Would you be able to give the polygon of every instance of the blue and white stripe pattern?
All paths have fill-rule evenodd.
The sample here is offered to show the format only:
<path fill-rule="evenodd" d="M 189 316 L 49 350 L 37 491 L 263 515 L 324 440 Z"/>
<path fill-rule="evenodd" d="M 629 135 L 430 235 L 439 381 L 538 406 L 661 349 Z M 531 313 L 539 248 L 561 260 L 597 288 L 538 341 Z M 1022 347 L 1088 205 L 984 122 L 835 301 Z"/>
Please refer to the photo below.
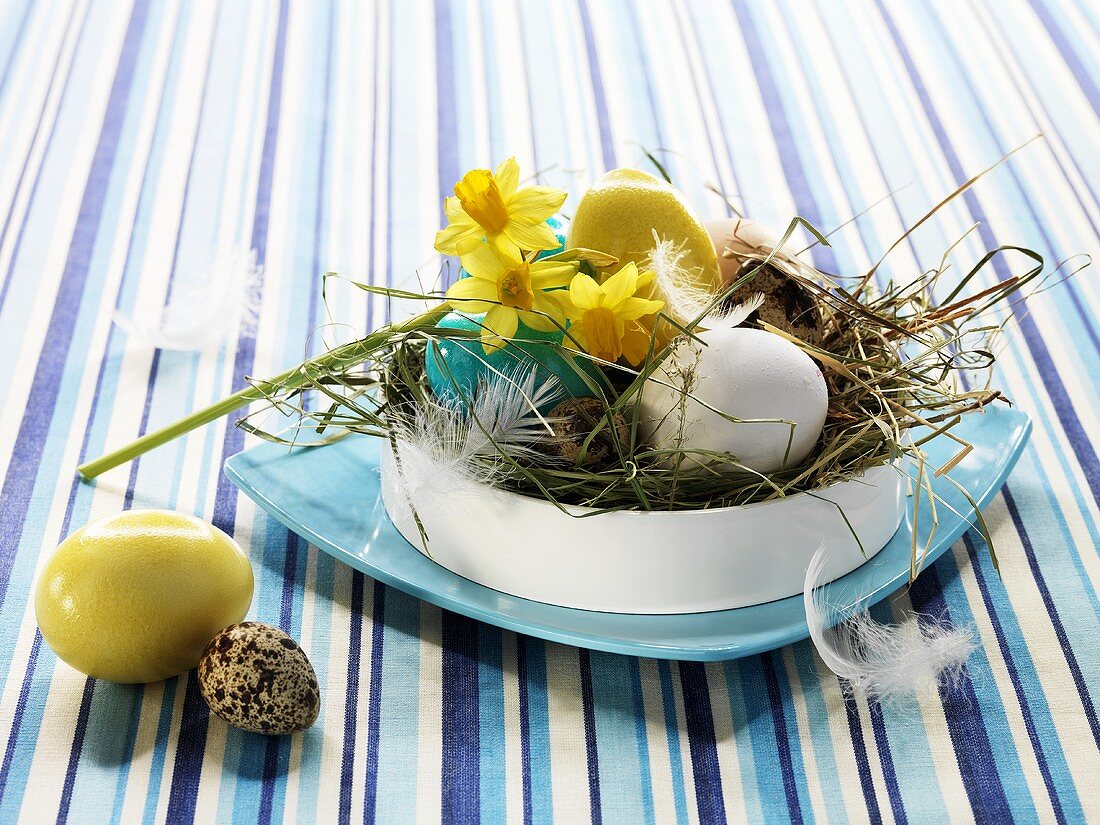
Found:
<path fill-rule="evenodd" d="M 958 250 L 960 268 L 998 243 L 1021 243 L 1056 261 L 1100 250 L 1100 9 L 1090 0 L 770 2 L 766 0 L 483 0 L 313 3 L 164 0 L 4 0 L 0 21 L 0 619 L 0 822 L 26 821 L 496 822 L 971 821 L 1073 822 L 1099 816 L 1100 556 L 1100 289 L 1092 272 L 1017 306 L 998 379 L 1015 403 L 1035 416 L 1036 432 L 1008 485 L 986 512 L 1002 560 L 999 578 L 975 533 L 877 611 L 880 619 L 912 606 L 974 627 L 981 644 L 964 682 L 938 696 L 884 708 L 849 699 L 806 643 L 723 665 L 640 660 L 543 643 L 448 614 L 365 578 L 300 541 L 237 494 L 218 469 L 246 440 L 221 421 L 84 486 L 73 479 L 75 465 L 299 360 L 329 318 L 365 329 L 400 309 L 335 284 L 326 316 L 319 276 L 328 270 L 396 286 L 437 277 L 431 250 L 442 198 L 462 171 L 513 155 L 576 198 L 603 169 L 645 162 L 640 146 L 662 151 L 671 173 L 705 214 L 728 214 L 712 183 L 752 217 L 783 227 L 795 213 L 831 229 L 895 189 L 897 194 L 834 236 L 834 248 L 815 252 L 819 266 L 845 273 L 863 272 L 931 203 L 1039 131 L 1045 134 L 897 249 L 885 269 L 900 275 L 937 264 L 945 247 L 977 223 Z M 304 735 L 270 740 L 233 730 L 208 715 L 191 676 L 140 688 L 92 682 L 59 662 L 37 635 L 30 594 L 37 569 L 61 537 L 90 519 L 131 506 L 167 506 L 209 517 L 248 549 L 258 580 L 252 617 L 284 627 L 309 651 L 322 684 L 321 721 Z M 111 326 L 112 313 L 155 318 L 177 279 L 225 248 L 255 248 L 264 272 L 257 328 L 202 354 L 154 350 Z M 987 276 L 1004 278 L 1024 264 L 1009 254 Z"/>

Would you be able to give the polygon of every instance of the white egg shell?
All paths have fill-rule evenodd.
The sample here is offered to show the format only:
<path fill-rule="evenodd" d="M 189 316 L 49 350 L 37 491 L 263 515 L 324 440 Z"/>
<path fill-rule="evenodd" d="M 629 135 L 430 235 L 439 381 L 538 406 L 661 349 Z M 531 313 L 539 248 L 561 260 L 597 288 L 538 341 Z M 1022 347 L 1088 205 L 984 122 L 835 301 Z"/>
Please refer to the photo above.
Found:
<path fill-rule="evenodd" d="M 643 388 L 641 406 L 644 430 L 651 445 L 663 448 L 728 452 L 741 464 L 764 474 L 797 465 L 809 455 L 820 434 L 827 414 L 828 396 L 826 384 L 815 362 L 794 344 L 769 332 L 748 328 L 718 328 L 697 335 L 707 347 L 688 340 L 667 359 Z M 679 407 L 686 381 L 694 382 L 686 387 L 691 396 L 684 403 L 682 442 Z M 795 423 L 794 427 L 782 422 L 748 422 L 744 419 L 781 419 Z M 732 422 L 707 407 L 714 408 L 742 421 Z"/>
<path fill-rule="evenodd" d="M 776 248 L 781 236 L 765 225 L 746 218 L 728 218 L 708 221 L 705 225 L 718 255 L 723 283 L 728 284 L 732 282 L 748 255 L 766 255 Z M 799 245 L 792 236 L 780 249 L 792 257 L 798 257 Z M 727 250 L 733 253 L 730 257 L 726 256 Z"/>

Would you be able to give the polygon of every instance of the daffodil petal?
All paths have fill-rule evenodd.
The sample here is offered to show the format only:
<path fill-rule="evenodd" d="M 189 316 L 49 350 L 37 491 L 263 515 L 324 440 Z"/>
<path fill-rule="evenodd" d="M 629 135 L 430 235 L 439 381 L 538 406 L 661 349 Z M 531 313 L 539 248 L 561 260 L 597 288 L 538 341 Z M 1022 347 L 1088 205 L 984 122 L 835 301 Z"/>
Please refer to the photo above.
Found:
<path fill-rule="evenodd" d="M 527 311 L 519 311 L 519 318 L 525 325 L 531 329 L 543 332 L 553 332 L 559 330 L 559 325 L 554 323 L 552 319 L 546 315 L 539 312 Z M 547 307 L 538 307 L 543 311 Z"/>
<path fill-rule="evenodd" d="M 536 308 L 548 314 L 562 326 L 567 323 L 573 306 L 568 289 L 558 289 L 560 290 L 544 291 L 537 294 Z"/>
<path fill-rule="evenodd" d="M 654 314 L 664 307 L 664 303 L 660 301 L 631 297 L 626 299 L 616 308 L 615 312 L 618 317 L 628 320 L 633 320 L 646 315 Z"/>
<path fill-rule="evenodd" d="M 604 305 L 614 310 L 625 300 L 636 293 L 638 279 L 636 265 L 632 262 L 625 266 L 605 281 L 602 286 L 605 295 Z"/>
<path fill-rule="evenodd" d="M 503 274 L 507 265 L 489 243 L 479 242 L 470 244 L 464 241 L 458 245 L 458 252 L 462 266 L 474 278 L 491 282 L 495 285 Z"/>
<path fill-rule="evenodd" d="M 457 310 L 470 313 L 486 312 L 493 308 L 497 299 L 497 292 L 495 283 L 478 278 L 471 277 L 461 279 L 453 284 L 447 291 L 446 296 Z"/>
<path fill-rule="evenodd" d="M 463 222 L 472 224 L 472 220 L 462 207 L 459 198 L 451 196 L 444 198 L 444 209 L 446 217 L 450 223 Z"/>
<path fill-rule="evenodd" d="M 555 248 L 560 244 L 552 228 L 545 223 L 525 224 L 511 218 L 504 228 L 502 233 L 521 249 L 532 251 L 537 251 Z"/>
<path fill-rule="evenodd" d="M 461 221 L 455 221 L 437 233 L 435 241 L 435 249 L 442 254 L 450 255 L 458 254 L 458 243 L 467 238 L 479 239 L 483 234 L 484 230 L 469 218 Z"/>
<path fill-rule="evenodd" d="M 601 305 L 603 294 L 599 285 L 589 276 L 583 273 L 579 273 L 571 280 L 569 289 L 572 302 L 578 310 L 593 309 Z"/>
<path fill-rule="evenodd" d="M 512 338 L 517 332 L 519 319 L 516 310 L 512 308 L 497 305 L 492 307 L 487 311 L 482 323 L 496 335 L 502 338 Z"/>
<path fill-rule="evenodd" d="M 579 313 L 573 303 L 568 290 L 560 289 L 536 293 L 536 298 L 534 308 L 545 313 L 558 321 L 560 327 L 564 327 L 571 318 L 579 317 Z"/>
<path fill-rule="evenodd" d="M 519 167 L 518 163 L 514 157 L 510 157 L 497 166 L 494 174 L 497 184 L 503 198 L 506 202 L 515 195 L 519 181 Z"/>
<path fill-rule="evenodd" d="M 510 198 L 505 197 L 510 217 L 518 218 L 531 222 L 540 222 L 551 216 L 559 209 L 566 199 L 567 193 L 561 190 L 540 186 L 530 186 L 518 191 Z"/>
<path fill-rule="evenodd" d="M 489 244 L 503 256 L 509 259 L 520 260 L 521 252 L 521 248 L 517 243 L 502 232 L 489 236 Z"/>
<path fill-rule="evenodd" d="M 484 351 L 488 356 L 503 348 L 507 342 L 487 329 L 483 329 L 481 335 L 481 342 Z"/>
<path fill-rule="evenodd" d="M 474 250 L 479 246 L 484 245 L 485 241 L 484 237 L 480 238 L 469 238 L 461 239 L 456 245 L 460 256 L 468 253 Z"/>
<path fill-rule="evenodd" d="M 577 271 L 577 264 L 570 262 L 559 262 L 539 261 L 531 264 L 531 273 L 532 285 L 542 289 L 548 289 L 567 286 Z"/>

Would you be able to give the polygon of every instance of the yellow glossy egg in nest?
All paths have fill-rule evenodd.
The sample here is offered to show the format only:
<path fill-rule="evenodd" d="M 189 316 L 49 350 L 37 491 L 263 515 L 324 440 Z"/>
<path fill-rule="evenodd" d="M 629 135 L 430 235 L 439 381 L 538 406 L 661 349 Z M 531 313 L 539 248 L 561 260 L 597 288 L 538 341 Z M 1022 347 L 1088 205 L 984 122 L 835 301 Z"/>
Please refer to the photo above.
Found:
<path fill-rule="evenodd" d="M 671 247 L 676 261 L 675 278 L 670 280 L 667 273 L 643 295 L 665 302 L 664 312 L 683 321 L 696 314 L 694 309 L 686 311 L 671 299 L 668 289 L 704 296 L 715 295 L 722 289 L 717 252 L 705 225 L 680 191 L 670 184 L 647 173 L 632 169 L 617 169 L 605 174 L 590 187 L 578 205 L 569 227 L 566 247 L 593 249 L 612 255 L 622 263 L 633 262 L 645 268 L 658 241 Z M 678 331 L 671 324 L 659 324 L 657 348 L 664 346 Z"/>
<path fill-rule="evenodd" d="M 721 285 L 716 251 L 705 226 L 679 190 L 666 182 L 644 172 L 631 169 L 617 169 L 602 176 L 586 193 L 578 205 L 569 227 L 567 246 L 594 249 L 613 255 L 621 261 L 632 261 L 642 266 L 655 245 L 654 231 L 661 240 L 674 242 L 682 251 L 681 266 L 699 288 L 716 289 Z"/>
<path fill-rule="evenodd" d="M 195 668 L 207 643 L 222 629 L 243 619 L 250 605 L 255 582 L 247 556 L 230 536 L 199 518 L 167 510 L 131 510 L 90 523 L 65 539 L 44 567 L 35 592 L 35 609 L 43 638 L 62 660 L 83 673 L 113 682 L 138 683 L 158 681 Z"/>

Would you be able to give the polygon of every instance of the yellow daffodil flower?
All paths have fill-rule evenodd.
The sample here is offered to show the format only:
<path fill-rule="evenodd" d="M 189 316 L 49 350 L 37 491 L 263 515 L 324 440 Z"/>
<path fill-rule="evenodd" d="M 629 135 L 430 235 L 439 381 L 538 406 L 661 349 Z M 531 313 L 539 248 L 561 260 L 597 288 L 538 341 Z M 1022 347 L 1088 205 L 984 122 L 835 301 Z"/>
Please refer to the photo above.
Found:
<path fill-rule="evenodd" d="M 567 286 L 578 270 L 578 262 L 550 259 L 534 261 L 504 252 L 480 240 L 464 240 L 458 247 L 461 264 L 469 275 L 453 284 L 446 294 L 454 309 L 463 312 L 484 313 L 482 343 L 487 352 L 503 347 L 505 339 L 515 335 L 520 319 L 531 329 L 549 331 L 565 327 L 566 317 L 559 302 L 551 298 L 546 290 Z"/>
<path fill-rule="evenodd" d="M 498 165 L 495 173 L 485 169 L 475 169 L 467 173 L 454 187 L 455 197 L 446 197 L 444 207 L 449 224 L 436 235 L 435 249 L 445 255 L 459 254 L 458 245 L 467 240 L 485 240 L 498 251 L 518 259 L 521 250 L 539 251 L 558 247 L 558 241 L 553 230 L 545 221 L 559 209 L 566 198 L 566 192 L 542 186 L 532 186 L 519 189 L 519 165 L 513 157 Z"/>
<path fill-rule="evenodd" d="M 650 330 L 640 319 L 656 314 L 664 305 L 662 301 L 639 298 L 637 293 L 646 291 L 652 283 L 654 275 L 650 272 L 639 274 L 636 264 L 628 263 L 600 284 L 584 273 L 579 273 L 571 279 L 566 301 L 551 293 L 551 301 L 560 302 L 570 322 L 568 346 L 581 347 L 592 356 L 613 363 L 623 356 L 633 365 L 639 365 L 645 358 L 649 350 Z"/>

